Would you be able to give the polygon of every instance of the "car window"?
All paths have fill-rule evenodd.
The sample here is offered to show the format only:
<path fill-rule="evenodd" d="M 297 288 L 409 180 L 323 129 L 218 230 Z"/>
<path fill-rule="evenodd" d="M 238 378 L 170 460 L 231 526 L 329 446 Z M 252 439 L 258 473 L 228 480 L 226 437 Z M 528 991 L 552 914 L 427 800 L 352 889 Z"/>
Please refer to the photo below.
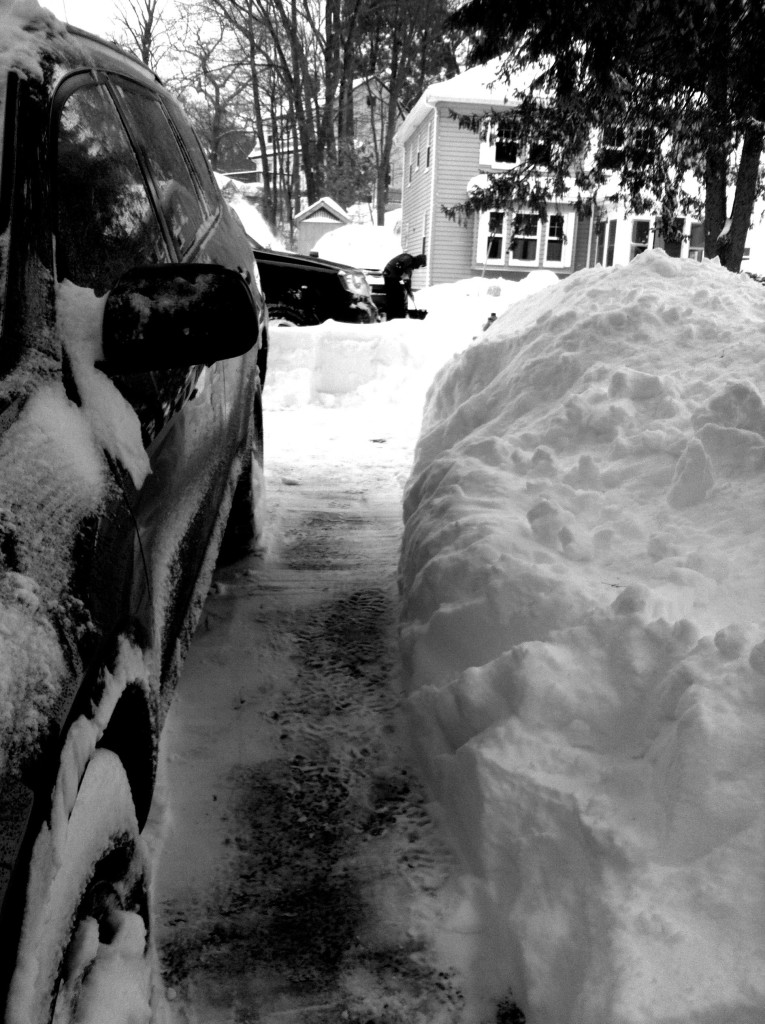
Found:
<path fill-rule="evenodd" d="M 220 193 L 209 165 L 196 134 L 186 120 L 178 104 L 173 99 L 168 99 L 168 108 L 173 119 L 173 123 L 180 137 L 189 159 L 196 174 L 197 180 L 208 207 L 211 211 L 217 209 L 220 204 Z"/>
<path fill-rule="evenodd" d="M 134 152 L 112 100 L 104 86 L 90 83 L 76 90 L 65 101 L 60 111 L 57 130 L 56 185 L 56 258 L 58 279 L 67 278 L 80 286 L 93 288 L 99 295 L 108 291 L 125 271 L 134 266 L 167 261 L 167 249 Z"/>
<path fill-rule="evenodd" d="M 200 197 L 169 120 L 158 97 L 148 91 L 123 80 L 114 80 L 115 88 L 130 130 L 157 188 L 159 205 L 180 255 L 186 254 L 192 247 L 207 210 L 202 209 Z"/>

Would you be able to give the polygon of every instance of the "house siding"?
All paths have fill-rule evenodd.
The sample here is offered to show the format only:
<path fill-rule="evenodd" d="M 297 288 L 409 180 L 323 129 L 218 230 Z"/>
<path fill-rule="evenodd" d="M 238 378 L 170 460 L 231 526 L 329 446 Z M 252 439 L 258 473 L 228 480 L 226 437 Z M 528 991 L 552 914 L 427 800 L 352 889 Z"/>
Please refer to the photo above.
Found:
<path fill-rule="evenodd" d="M 435 121 L 437 129 L 435 186 L 432 207 L 432 246 L 433 254 L 430 284 L 449 283 L 466 277 L 473 262 L 474 232 L 473 218 L 450 220 L 443 211 L 443 207 L 453 207 L 465 202 L 467 182 L 477 174 L 480 142 L 478 134 L 459 128 L 458 124 L 450 115 L 450 110 L 463 114 L 480 113 L 482 109 L 461 104 L 439 103 L 435 109 Z"/>
<path fill-rule="evenodd" d="M 429 116 L 408 139 L 404 147 L 403 182 L 403 194 L 401 232 L 402 250 L 414 254 L 426 253 L 430 261 L 432 257 L 432 242 L 431 233 L 433 220 L 431 206 L 434 167 L 433 152 L 434 127 L 433 117 Z M 422 287 L 430 283 L 430 267 L 415 271 L 412 282 L 415 287 Z M 427 160 L 428 146 L 431 150 L 430 167 Z"/>
<path fill-rule="evenodd" d="M 477 261 L 478 217 L 448 219 L 442 207 L 453 207 L 465 202 L 467 183 L 479 173 L 480 139 L 478 134 L 460 127 L 449 111 L 461 114 L 484 114 L 486 106 L 439 102 L 425 120 L 404 143 L 404 188 L 402 208 L 402 249 L 414 253 L 422 252 L 423 224 L 425 228 L 428 269 L 415 273 L 414 282 L 416 287 L 454 282 L 478 274 L 518 281 L 538 267 L 486 265 Z M 576 216 L 572 223 L 572 266 L 552 269 L 562 277 L 586 264 L 589 221 Z M 425 156 L 429 144 L 431 148 L 431 166 L 427 168 Z M 546 229 L 540 240 L 540 253 L 546 243 Z M 419 169 L 417 163 L 418 150 L 420 154 Z"/>

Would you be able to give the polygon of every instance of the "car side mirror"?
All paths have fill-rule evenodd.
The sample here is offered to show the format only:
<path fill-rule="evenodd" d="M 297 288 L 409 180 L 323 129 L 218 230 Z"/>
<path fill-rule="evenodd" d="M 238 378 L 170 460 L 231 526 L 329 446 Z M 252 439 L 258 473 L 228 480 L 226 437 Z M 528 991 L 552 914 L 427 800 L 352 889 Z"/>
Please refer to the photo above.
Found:
<path fill-rule="evenodd" d="M 126 374 L 211 364 L 220 360 L 241 355 L 250 350 L 258 340 L 258 317 L 254 299 L 243 277 L 236 271 L 213 264 L 159 264 L 132 269 L 121 277 L 110 293 L 105 304 L 103 324 L 103 369 L 111 373 Z"/>

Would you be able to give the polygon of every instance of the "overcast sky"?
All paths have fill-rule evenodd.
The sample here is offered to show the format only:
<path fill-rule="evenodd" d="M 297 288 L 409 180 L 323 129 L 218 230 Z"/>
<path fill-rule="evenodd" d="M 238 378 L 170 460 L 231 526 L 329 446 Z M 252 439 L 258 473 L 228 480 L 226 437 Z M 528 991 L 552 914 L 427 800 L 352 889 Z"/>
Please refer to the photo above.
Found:
<path fill-rule="evenodd" d="M 106 35 L 111 31 L 116 8 L 115 0 L 40 0 L 41 4 L 52 11 L 56 16 L 69 23 L 78 27 L 102 36 Z"/>

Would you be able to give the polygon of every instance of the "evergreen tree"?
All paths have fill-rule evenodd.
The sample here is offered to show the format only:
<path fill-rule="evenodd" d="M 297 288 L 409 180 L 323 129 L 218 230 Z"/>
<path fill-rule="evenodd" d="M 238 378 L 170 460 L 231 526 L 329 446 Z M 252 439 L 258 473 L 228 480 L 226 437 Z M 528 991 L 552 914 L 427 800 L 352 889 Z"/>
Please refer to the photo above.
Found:
<path fill-rule="evenodd" d="M 483 189 L 478 189 L 457 212 L 532 204 L 544 217 L 547 204 L 560 198 L 573 185 L 582 204 L 596 198 L 622 198 L 633 213 L 656 212 L 662 233 L 671 236 L 675 219 L 690 212 L 705 218 L 705 254 L 738 271 L 757 196 L 765 194 L 760 168 L 765 132 L 765 92 L 760 64 L 765 43 L 765 10 L 761 0 L 544 0 L 469 0 L 452 15 L 455 26 L 471 34 L 471 63 L 480 63 L 501 56 L 501 77 L 511 85 L 522 74 L 533 81 L 520 91 L 518 111 L 498 119 L 506 137 L 515 137 L 531 156 Z"/>

